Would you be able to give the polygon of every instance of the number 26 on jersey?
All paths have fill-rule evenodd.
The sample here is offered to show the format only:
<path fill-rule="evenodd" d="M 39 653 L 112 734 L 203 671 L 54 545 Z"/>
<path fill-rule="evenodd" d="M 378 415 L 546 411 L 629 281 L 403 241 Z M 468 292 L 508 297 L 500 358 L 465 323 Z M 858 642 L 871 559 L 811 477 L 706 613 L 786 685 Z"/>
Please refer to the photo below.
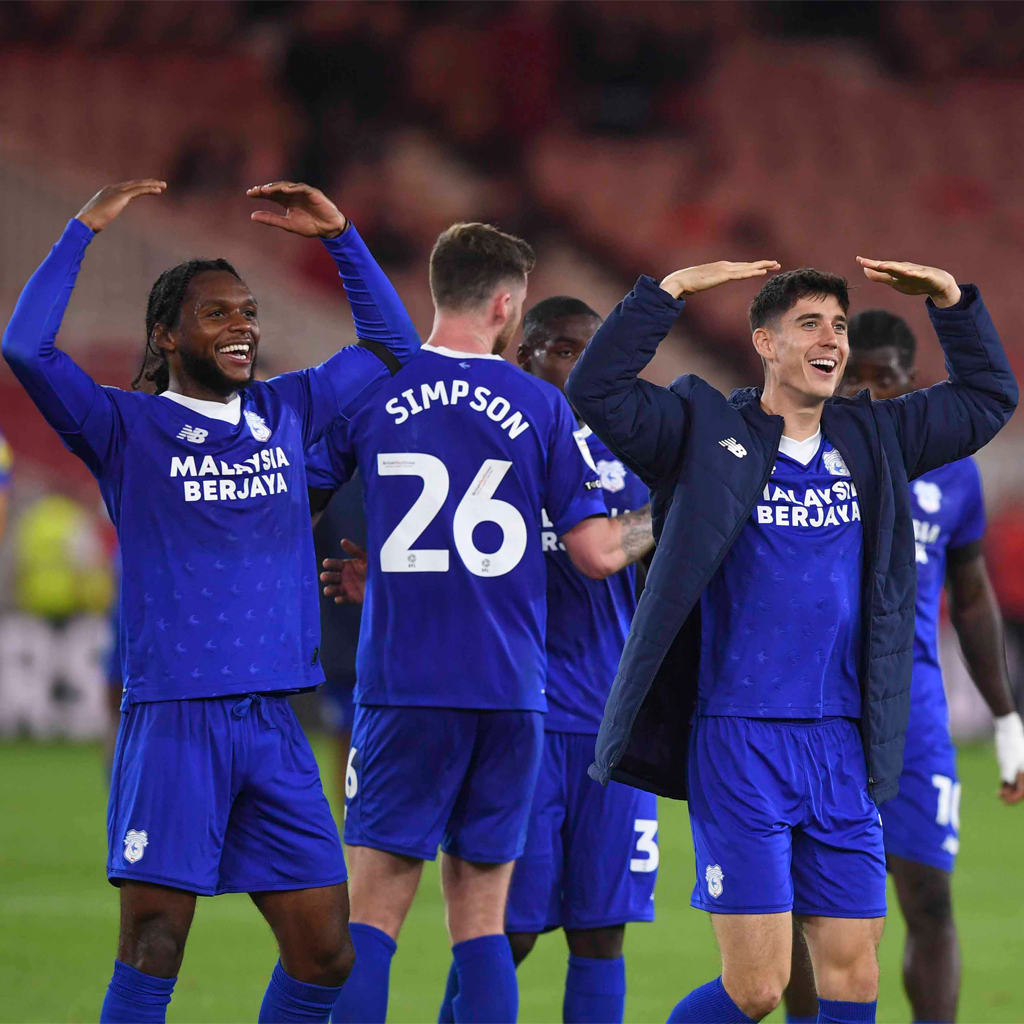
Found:
<path fill-rule="evenodd" d="M 511 503 L 492 497 L 512 465 L 509 460 L 486 459 L 457 505 L 452 519 L 451 530 L 457 554 L 469 572 L 480 577 L 498 577 L 512 571 L 521 560 L 527 547 L 527 527 L 522 514 Z M 414 544 L 442 509 L 450 491 L 449 472 L 440 458 L 424 453 L 378 453 L 377 468 L 379 476 L 416 476 L 423 480 L 423 491 L 380 548 L 380 563 L 382 572 L 449 572 L 450 552 L 447 548 L 413 548 Z M 502 532 L 502 543 L 496 551 L 488 553 L 477 549 L 473 539 L 474 527 L 487 522 L 498 524 Z"/>

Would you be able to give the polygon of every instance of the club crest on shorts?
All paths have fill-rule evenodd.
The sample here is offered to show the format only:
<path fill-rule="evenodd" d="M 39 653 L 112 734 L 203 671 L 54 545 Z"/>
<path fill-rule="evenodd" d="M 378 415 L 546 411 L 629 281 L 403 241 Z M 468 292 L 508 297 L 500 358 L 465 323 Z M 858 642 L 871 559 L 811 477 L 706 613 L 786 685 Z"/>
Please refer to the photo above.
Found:
<path fill-rule="evenodd" d="M 129 829 L 124 838 L 124 857 L 127 862 L 133 864 L 142 859 L 145 848 L 148 844 L 148 833 L 144 830 Z"/>
<path fill-rule="evenodd" d="M 706 867 L 705 877 L 709 894 L 716 899 L 722 894 L 724 873 L 720 865 L 714 864 Z"/>
<path fill-rule="evenodd" d="M 256 441 L 265 442 L 271 437 L 271 431 L 262 417 L 252 410 L 245 410 L 244 415 L 245 419 Z"/>
<path fill-rule="evenodd" d="M 850 473 L 840 453 L 832 448 L 824 450 L 823 459 L 826 469 L 831 475 L 849 477 Z"/>

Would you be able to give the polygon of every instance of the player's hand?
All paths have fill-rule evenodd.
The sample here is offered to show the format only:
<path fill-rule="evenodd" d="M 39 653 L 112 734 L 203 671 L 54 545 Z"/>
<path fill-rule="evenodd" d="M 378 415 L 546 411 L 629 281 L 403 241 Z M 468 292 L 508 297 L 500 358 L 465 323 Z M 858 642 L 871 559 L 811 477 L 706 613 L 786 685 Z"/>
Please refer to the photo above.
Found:
<path fill-rule="evenodd" d="M 942 308 L 954 305 L 961 300 L 961 292 L 954 277 L 941 269 L 903 262 L 873 260 L 858 256 L 857 259 L 869 280 L 887 285 L 904 294 L 929 296 L 937 307 Z"/>
<path fill-rule="evenodd" d="M 995 746 L 1002 782 L 999 795 L 1005 804 L 1014 804 L 1024 800 L 1024 725 L 1019 714 L 1015 712 L 995 718 Z"/>
<path fill-rule="evenodd" d="M 165 181 L 150 178 L 130 181 L 106 186 L 93 196 L 78 213 L 75 217 L 95 232 L 99 232 L 109 225 L 136 196 L 151 194 L 160 195 L 168 188 Z"/>
<path fill-rule="evenodd" d="M 762 276 L 782 268 L 776 260 L 762 260 L 750 263 L 723 261 L 692 267 L 677 271 L 662 280 L 660 287 L 676 298 L 708 290 L 728 282 Z"/>
<path fill-rule="evenodd" d="M 325 559 L 323 563 L 324 570 L 319 577 L 325 585 L 323 591 L 325 596 L 332 597 L 337 604 L 346 603 L 360 604 L 364 601 L 365 585 L 368 563 L 366 550 L 346 538 L 340 544 L 349 557 L 345 559 Z"/>
<path fill-rule="evenodd" d="M 335 238 L 344 231 L 348 223 L 346 218 L 323 192 L 306 184 L 284 181 L 280 181 L 248 189 L 246 194 L 253 199 L 266 199 L 281 205 L 285 210 L 284 215 L 264 210 L 252 212 L 251 219 L 256 222 L 275 227 L 306 237 Z"/>

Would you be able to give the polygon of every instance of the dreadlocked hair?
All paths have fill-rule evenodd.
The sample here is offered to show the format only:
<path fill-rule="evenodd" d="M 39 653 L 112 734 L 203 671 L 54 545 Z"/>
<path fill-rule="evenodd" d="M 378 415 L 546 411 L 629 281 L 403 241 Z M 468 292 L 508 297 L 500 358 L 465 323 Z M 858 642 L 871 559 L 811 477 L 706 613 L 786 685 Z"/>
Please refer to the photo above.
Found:
<path fill-rule="evenodd" d="M 210 271 L 225 271 L 241 281 L 240 275 L 226 259 L 191 259 L 166 270 L 160 275 L 152 287 L 148 297 L 146 315 L 146 344 L 141 367 L 137 376 L 132 382 L 132 390 L 146 390 L 158 394 L 166 390 L 169 385 L 169 369 L 165 352 L 153 344 L 154 331 L 159 324 L 172 329 L 178 321 L 183 300 L 192 279 L 198 274 Z"/>

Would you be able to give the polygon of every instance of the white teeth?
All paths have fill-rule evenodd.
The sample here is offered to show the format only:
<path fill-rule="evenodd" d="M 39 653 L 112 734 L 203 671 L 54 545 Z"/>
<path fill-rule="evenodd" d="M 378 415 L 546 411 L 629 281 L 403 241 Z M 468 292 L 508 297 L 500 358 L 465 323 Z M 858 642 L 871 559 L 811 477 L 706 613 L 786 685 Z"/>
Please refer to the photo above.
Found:
<path fill-rule="evenodd" d="M 810 360 L 812 366 L 825 370 L 830 371 L 834 369 L 836 365 L 836 361 L 825 358 L 821 359 Z"/>
<path fill-rule="evenodd" d="M 219 350 L 223 353 L 234 353 L 232 352 L 248 353 L 250 348 L 249 344 L 238 344 L 226 346 Z"/>

